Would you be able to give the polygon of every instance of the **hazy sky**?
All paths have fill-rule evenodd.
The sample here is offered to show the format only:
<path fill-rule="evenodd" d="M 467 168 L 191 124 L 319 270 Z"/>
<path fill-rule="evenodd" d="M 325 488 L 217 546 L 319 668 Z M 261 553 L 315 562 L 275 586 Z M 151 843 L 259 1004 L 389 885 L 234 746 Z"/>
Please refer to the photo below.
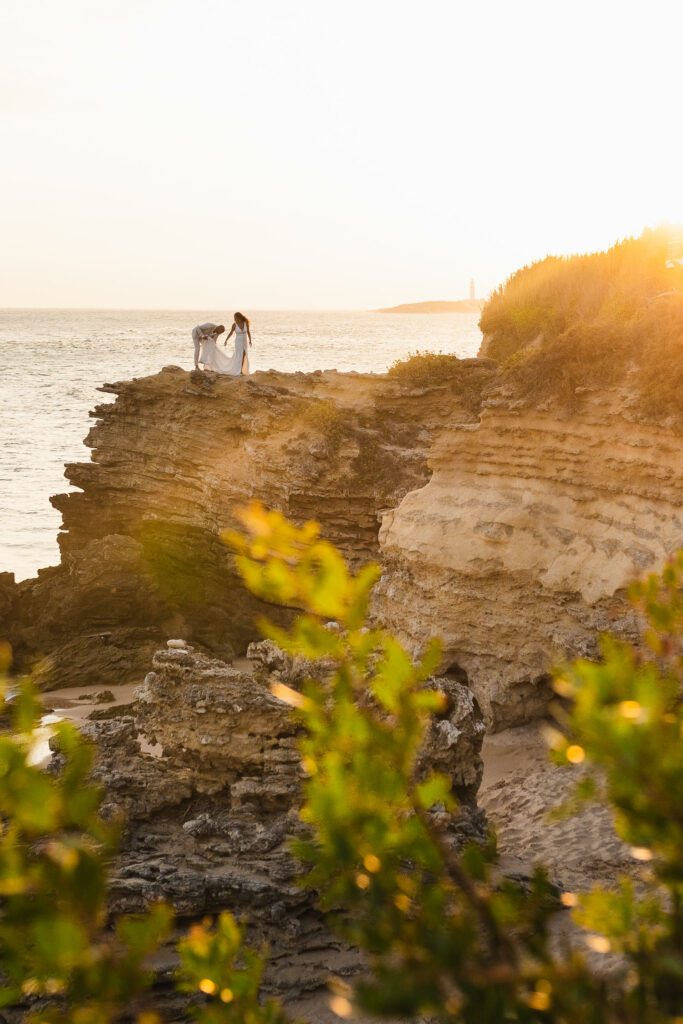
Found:
<path fill-rule="evenodd" d="M 546 254 L 603 247 L 662 219 L 683 220 L 680 33 L 683 9 L 679 0 L 541 0 L 343 0 L 2 0 L 0 7 L 0 179 L 0 305 L 223 308 L 370 307 L 403 301 L 465 295 L 471 275 L 484 295 L 517 266 Z"/>

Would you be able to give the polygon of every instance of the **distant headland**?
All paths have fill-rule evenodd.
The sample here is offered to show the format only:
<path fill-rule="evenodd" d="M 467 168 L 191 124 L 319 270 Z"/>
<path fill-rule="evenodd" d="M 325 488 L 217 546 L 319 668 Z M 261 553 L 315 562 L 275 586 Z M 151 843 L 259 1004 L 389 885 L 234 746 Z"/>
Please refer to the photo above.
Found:
<path fill-rule="evenodd" d="M 470 298 L 454 301 L 430 301 L 402 304 L 396 306 L 372 310 L 372 312 L 383 313 L 471 313 L 480 312 L 484 305 L 484 300 L 475 298 Z"/>

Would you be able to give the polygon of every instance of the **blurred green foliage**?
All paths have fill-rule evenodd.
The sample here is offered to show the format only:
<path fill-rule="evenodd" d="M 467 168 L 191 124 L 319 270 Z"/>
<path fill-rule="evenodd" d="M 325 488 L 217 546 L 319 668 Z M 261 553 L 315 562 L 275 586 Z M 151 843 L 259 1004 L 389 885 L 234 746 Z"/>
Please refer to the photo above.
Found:
<path fill-rule="evenodd" d="M 192 927 L 178 946 L 182 961 L 178 988 L 188 993 L 202 992 L 207 998 L 207 1002 L 190 1010 L 191 1016 L 202 1024 L 286 1024 L 290 1019 L 274 1000 L 260 1000 L 260 989 L 265 963 L 264 957 L 245 944 L 244 930 L 229 913 L 222 913 L 214 924 L 210 919 Z"/>
<path fill-rule="evenodd" d="M 569 710 L 557 712 L 563 729 L 554 736 L 555 759 L 587 764 L 588 772 L 577 787 L 578 800 L 599 798 L 613 808 L 617 833 L 630 847 L 635 861 L 644 865 L 635 884 L 626 878 L 615 892 L 596 891 L 578 900 L 577 922 L 598 934 L 598 947 L 624 953 L 630 962 L 631 1003 L 650 1013 L 634 1020 L 660 1020 L 656 1013 L 683 1015 L 683 714 L 681 708 L 681 684 L 683 680 L 683 551 L 670 560 L 661 573 L 632 584 L 630 595 L 643 623 L 642 643 L 638 648 L 612 637 L 603 639 L 601 662 L 576 661 L 555 682 L 559 693 L 571 702 Z"/>
<path fill-rule="evenodd" d="M 0 1008 L 24 1001 L 28 1005 L 27 1022 L 73 1021 L 82 1024 L 103 1024 L 117 1019 L 151 981 L 143 962 L 168 933 L 170 913 L 161 906 L 140 917 L 122 917 L 110 927 L 106 906 L 108 859 L 116 847 L 117 829 L 99 818 L 101 793 L 89 780 L 92 753 L 74 727 L 62 721 L 51 730 L 64 762 L 60 772 L 53 777 L 36 765 L 40 708 L 30 684 L 24 682 L 8 705 L 8 729 L 0 741 Z"/>
<path fill-rule="evenodd" d="M 662 574 L 633 585 L 631 597 L 643 616 L 643 647 L 605 639 L 601 664 L 579 661 L 559 676 L 555 755 L 564 765 L 582 765 L 576 800 L 602 799 L 613 806 L 619 833 L 632 847 L 635 871 L 615 890 L 558 896 L 541 869 L 524 885 L 503 879 L 497 870 L 495 843 L 454 848 L 447 829 L 448 816 L 455 809 L 448 779 L 435 775 L 419 778 L 415 763 L 429 716 L 439 709 L 440 695 L 424 686 L 439 657 L 433 647 L 417 666 L 394 637 L 364 625 L 377 567 L 352 576 L 338 551 L 321 539 L 314 523 L 298 528 L 256 504 L 243 512 L 244 535 L 229 535 L 244 581 L 261 599 L 296 606 L 304 612 L 288 634 L 264 622 L 263 630 L 287 651 L 323 661 L 329 670 L 327 682 L 310 682 L 301 694 L 279 686 L 276 694 L 291 703 L 305 730 L 301 747 L 305 784 L 301 817 L 310 827 L 310 838 L 296 842 L 296 851 L 308 869 L 304 884 L 314 887 L 340 933 L 368 953 L 369 973 L 348 997 L 334 997 L 337 1014 L 351 1017 L 355 1007 L 383 1016 L 493 1024 L 505 1021 L 622 1024 L 683 1021 L 683 954 L 681 920 L 683 867 L 683 720 L 679 700 L 683 663 L 683 556 L 671 561 Z M 572 908 L 576 923 L 589 931 L 564 948 L 551 941 L 552 924 L 562 904 Z M 611 951 L 622 954 L 622 969 L 610 974 L 594 969 L 580 950 L 583 945 L 594 958 Z"/>
<path fill-rule="evenodd" d="M 495 841 L 461 846 L 451 826 L 458 811 L 449 779 L 416 766 L 430 716 L 443 710 L 443 695 L 427 684 L 440 655 L 433 645 L 418 664 L 387 631 L 366 626 L 370 596 L 380 571 L 373 565 L 353 575 L 336 549 L 320 537 L 316 523 L 297 526 L 255 504 L 241 513 L 244 532 L 227 536 L 246 584 L 259 598 L 302 610 L 289 632 L 264 622 L 264 631 L 286 650 L 320 662 L 322 671 L 299 692 L 277 683 L 273 692 L 291 705 L 302 726 L 303 819 L 309 830 L 294 846 L 306 870 L 301 883 L 315 890 L 335 929 L 366 953 L 368 971 L 352 988 L 342 985 L 330 993 L 330 1008 L 343 1020 L 359 1011 L 383 1017 L 469 1024 L 543 1024 L 681 1024 L 683 1016 L 683 717 L 679 698 L 683 666 L 683 554 L 672 560 L 662 572 L 632 586 L 631 596 L 643 624 L 641 645 L 606 638 L 600 663 L 577 661 L 558 675 L 553 757 L 578 769 L 573 807 L 596 798 L 613 807 L 617 831 L 632 850 L 634 870 L 613 890 L 558 894 L 540 868 L 524 884 L 506 879 L 498 869 Z M 89 781 L 90 750 L 69 725 L 55 729 L 64 764 L 58 774 L 47 774 L 34 763 L 38 708 L 30 687 L 24 685 L 10 704 L 10 730 L 0 738 L 0 998 L 4 1006 L 29 1000 L 29 1021 L 113 1022 L 123 1017 L 150 983 L 146 960 L 169 933 L 171 912 L 155 907 L 148 915 L 109 922 L 106 909 L 106 864 L 116 844 L 116 829 L 99 818 L 100 793 Z M 228 913 L 194 926 L 180 943 L 179 989 L 191 996 L 189 1014 L 201 1024 L 285 1024 L 289 1019 L 277 1001 L 260 998 L 266 953 L 247 946 L 243 927 Z M 572 942 L 559 943 L 551 938 L 562 905 L 571 908 L 577 927 Z M 609 951 L 619 955 L 613 971 L 596 970 L 596 961 Z M 160 1021 L 155 1012 L 139 1010 L 139 1024 Z"/>

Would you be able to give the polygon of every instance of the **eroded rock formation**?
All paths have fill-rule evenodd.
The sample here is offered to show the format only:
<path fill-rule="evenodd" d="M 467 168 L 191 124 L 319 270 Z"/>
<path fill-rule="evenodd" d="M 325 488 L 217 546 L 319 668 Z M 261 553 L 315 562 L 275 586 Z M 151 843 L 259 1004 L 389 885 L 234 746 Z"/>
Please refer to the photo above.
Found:
<path fill-rule="evenodd" d="M 107 788 L 106 813 L 123 812 L 127 823 L 112 886 L 112 910 L 138 910 L 157 897 L 171 901 L 182 918 L 226 909 L 248 913 L 253 929 L 273 946 L 269 985 L 296 999 L 317 988 L 329 969 L 342 974 L 359 970 L 358 956 L 331 937 L 308 895 L 296 885 L 286 838 L 298 829 L 299 778 L 295 725 L 268 687 L 273 675 L 297 687 L 312 668 L 257 640 L 256 614 L 287 621 L 291 612 L 261 605 L 241 586 L 219 533 L 235 524 L 235 508 L 253 497 L 299 521 L 312 517 L 355 566 L 374 558 L 383 566 L 372 614 L 417 651 L 434 633 L 442 638 L 444 654 L 439 685 L 448 696 L 446 713 L 432 724 L 422 762 L 447 773 L 467 811 L 452 827 L 453 842 L 482 833 L 475 800 L 481 777 L 482 716 L 498 729 L 542 714 L 547 700 L 546 680 L 553 662 L 579 654 L 594 655 L 601 630 L 633 635 L 635 623 L 625 599 L 625 585 L 636 574 L 656 567 L 683 542 L 683 435 L 639 420 L 625 389 L 588 392 L 574 413 L 520 405 L 491 361 L 465 360 L 450 374 L 431 380 L 348 374 L 260 374 L 235 380 L 168 369 L 153 377 L 107 387 L 118 399 L 95 410 L 96 423 L 87 439 L 93 462 L 67 466 L 67 477 L 82 490 L 53 499 L 63 516 L 62 563 L 17 586 L 8 574 L 0 575 L 0 638 L 10 640 L 18 669 L 32 668 L 44 687 L 145 681 L 129 708 L 98 707 L 85 730 L 97 743 L 97 773 Z M 170 636 L 186 636 L 197 653 L 163 647 Z M 229 663 L 249 650 L 246 662 Z"/>
<path fill-rule="evenodd" d="M 471 383 L 480 390 L 493 372 L 475 361 L 462 361 L 469 392 L 463 401 L 456 381 L 436 389 L 409 388 L 380 376 L 335 373 L 297 374 L 262 373 L 246 379 L 217 378 L 170 368 L 154 377 L 104 387 L 118 399 L 93 411 L 97 422 L 85 442 L 92 448 L 92 462 L 66 466 L 68 480 L 83 490 L 52 499 L 63 515 L 62 564 L 17 587 L 13 614 L 6 617 L 6 630 L 20 668 L 39 662 L 44 686 L 134 680 L 145 670 L 152 650 L 171 635 L 182 635 L 221 658 L 229 658 L 259 636 L 253 620 L 262 607 L 246 593 L 234 574 L 230 554 L 220 540 L 220 530 L 235 525 L 234 509 L 253 496 L 299 520 L 311 517 L 321 520 L 325 533 L 355 565 L 378 557 L 379 513 L 428 480 L 426 454 L 434 432 L 453 416 L 474 422 L 469 393 Z"/>
<path fill-rule="evenodd" d="M 62 565 L 14 588 L 3 580 L 0 604 L 20 668 L 39 662 L 43 686 L 89 681 L 105 684 L 140 678 L 154 649 L 170 635 L 184 635 L 205 652 L 227 660 L 257 638 L 254 616 L 264 610 L 240 585 L 219 534 L 234 523 L 235 508 L 253 496 L 299 521 L 313 516 L 354 565 L 378 558 L 384 567 L 373 613 L 417 649 L 433 634 L 442 636 L 445 668 L 470 684 L 490 724 L 497 728 L 525 721 L 543 711 L 549 667 L 566 656 L 595 653 L 597 635 L 606 628 L 629 635 L 634 624 L 624 598 L 625 583 L 683 544 L 683 435 L 636 419 L 627 388 L 586 393 L 579 411 L 524 407 L 505 390 L 505 381 L 490 360 L 462 360 L 454 374 L 425 380 L 331 372 L 307 374 L 260 373 L 246 379 L 217 378 L 170 368 L 153 377 L 106 387 L 118 400 L 94 410 L 97 421 L 88 438 L 93 462 L 67 466 L 67 477 L 82 490 L 53 499 L 63 515 Z M 267 613 L 286 620 L 287 612 L 270 608 Z"/>
<path fill-rule="evenodd" d="M 114 913 L 139 911 L 160 898 L 171 903 L 182 920 L 228 909 L 240 916 L 246 915 L 256 938 L 266 938 L 271 946 L 269 985 L 293 1000 L 323 986 L 330 973 L 347 974 L 361 969 L 360 957 L 329 932 L 310 895 L 296 883 L 297 868 L 287 842 L 303 828 L 298 819 L 301 777 L 297 749 L 298 730 L 288 706 L 271 694 L 270 685 L 275 678 L 295 687 L 316 667 L 308 663 L 305 671 L 267 643 L 255 645 L 240 669 L 186 649 L 158 651 L 132 706 L 95 712 L 83 731 L 97 745 L 95 776 L 105 788 L 104 815 L 120 815 L 126 820 L 121 851 L 111 876 L 111 906 Z M 446 830 L 453 843 L 483 835 L 483 820 L 474 800 L 481 777 L 482 718 L 469 690 L 453 679 L 438 679 L 432 684 L 447 695 L 444 713 L 432 723 L 422 758 L 449 776 L 462 809 Z M 51 770 L 59 771 L 60 757 L 57 751 Z"/>
<path fill-rule="evenodd" d="M 587 396 L 580 414 L 559 416 L 553 410 L 524 409 L 496 398 L 487 403 L 477 426 L 461 425 L 439 435 L 428 455 L 432 478 L 384 516 L 380 537 L 385 569 L 376 608 L 384 621 L 420 646 L 425 622 L 438 624 L 447 664 L 454 663 L 465 671 L 490 723 L 499 728 L 529 720 L 542 712 L 545 701 L 544 677 L 550 668 L 569 656 L 596 656 L 599 633 L 608 631 L 635 639 L 635 621 L 623 589 L 634 576 L 659 569 L 669 554 L 683 545 L 683 437 L 666 429 L 629 419 L 624 404 L 628 394 L 604 392 Z"/>

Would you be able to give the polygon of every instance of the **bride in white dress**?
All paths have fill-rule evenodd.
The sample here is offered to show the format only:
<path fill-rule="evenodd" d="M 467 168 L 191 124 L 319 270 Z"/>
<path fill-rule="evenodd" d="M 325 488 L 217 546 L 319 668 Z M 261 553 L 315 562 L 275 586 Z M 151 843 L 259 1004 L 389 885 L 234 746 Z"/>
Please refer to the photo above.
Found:
<path fill-rule="evenodd" d="M 249 365 L 248 347 L 252 345 L 249 320 L 241 313 L 237 312 L 234 316 L 234 322 L 224 344 L 226 345 L 231 336 L 235 333 L 235 345 L 232 357 L 220 351 L 213 336 L 205 340 L 202 347 L 201 361 L 206 369 L 222 374 L 234 375 L 249 374 L 250 370 Z"/>

